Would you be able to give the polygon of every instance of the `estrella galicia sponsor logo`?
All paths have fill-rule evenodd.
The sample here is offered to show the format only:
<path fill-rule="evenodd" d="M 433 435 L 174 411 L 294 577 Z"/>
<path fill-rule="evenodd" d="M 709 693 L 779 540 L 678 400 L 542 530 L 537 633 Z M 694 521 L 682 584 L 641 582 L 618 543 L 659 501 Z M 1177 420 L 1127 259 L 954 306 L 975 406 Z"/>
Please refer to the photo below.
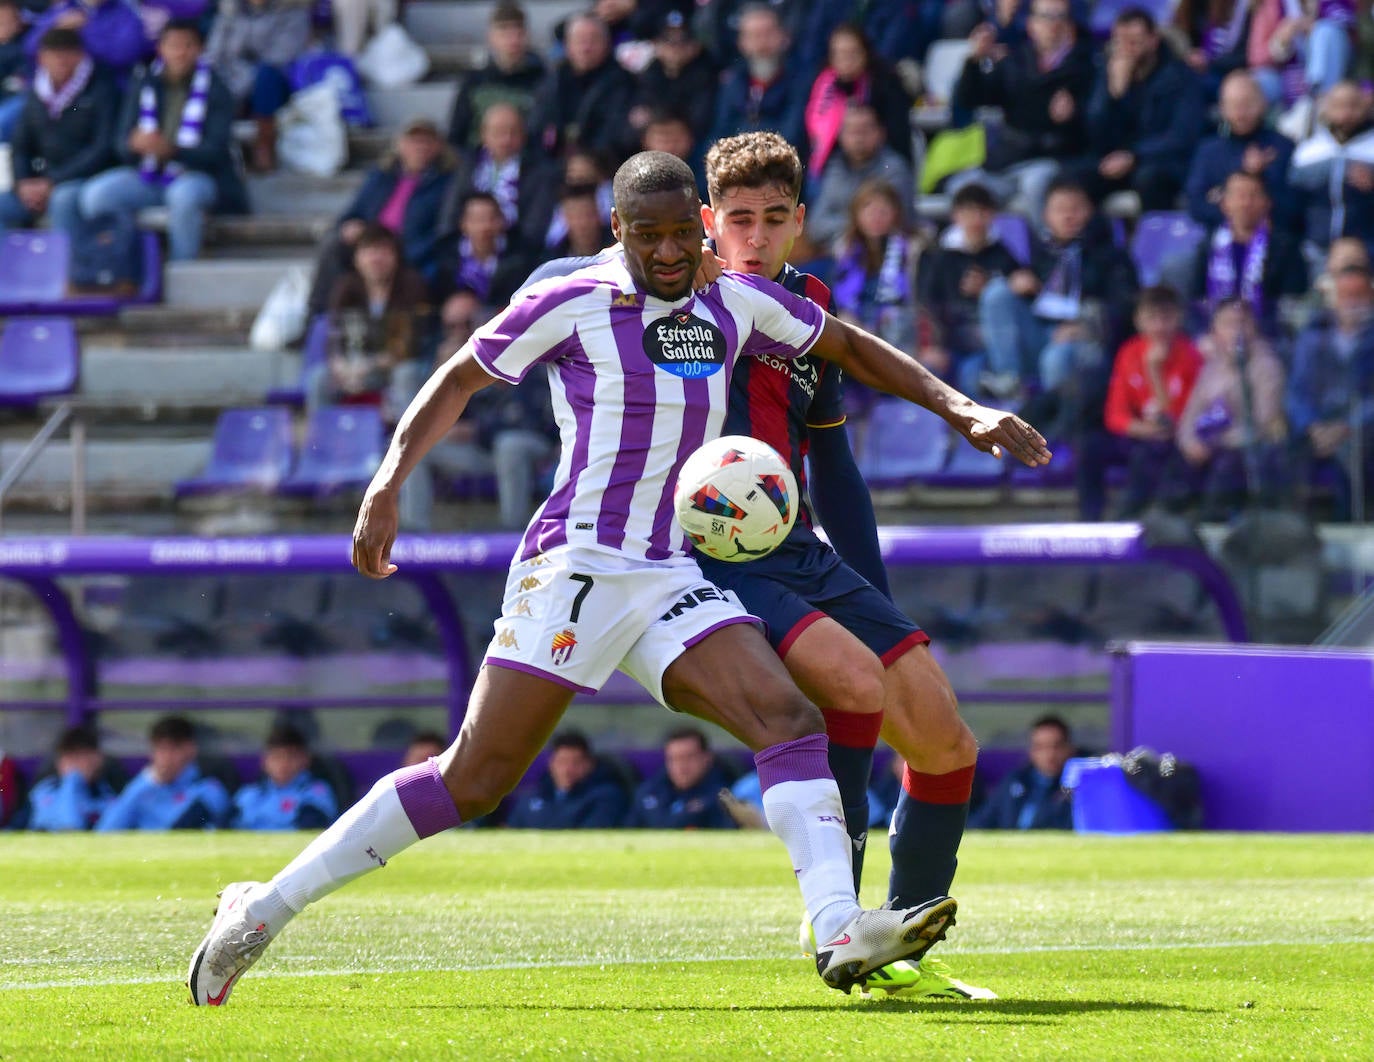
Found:
<path fill-rule="evenodd" d="M 723 367 L 726 359 L 726 345 L 723 332 L 712 323 L 684 312 L 677 312 L 655 321 L 646 328 L 643 340 L 644 351 L 651 361 L 666 371 L 681 378 L 692 379 L 713 375 Z"/>

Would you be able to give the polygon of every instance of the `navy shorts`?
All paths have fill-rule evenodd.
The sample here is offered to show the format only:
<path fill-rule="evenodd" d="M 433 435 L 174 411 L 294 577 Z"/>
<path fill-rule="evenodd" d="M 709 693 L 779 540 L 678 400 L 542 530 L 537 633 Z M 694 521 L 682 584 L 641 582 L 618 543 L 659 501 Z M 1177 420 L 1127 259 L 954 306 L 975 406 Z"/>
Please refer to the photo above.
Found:
<path fill-rule="evenodd" d="M 742 563 L 721 562 L 698 554 L 697 559 L 706 577 L 721 588 L 733 591 L 747 610 L 765 622 L 767 637 L 780 657 L 785 657 L 792 644 L 810 626 L 826 616 L 836 621 L 878 655 L 886 668 L 916 645 L 927 644 L 931 639 L 884 595 L 850 567 L 827 544 L 809 536 L 794 536 L 768 556 Z"/>

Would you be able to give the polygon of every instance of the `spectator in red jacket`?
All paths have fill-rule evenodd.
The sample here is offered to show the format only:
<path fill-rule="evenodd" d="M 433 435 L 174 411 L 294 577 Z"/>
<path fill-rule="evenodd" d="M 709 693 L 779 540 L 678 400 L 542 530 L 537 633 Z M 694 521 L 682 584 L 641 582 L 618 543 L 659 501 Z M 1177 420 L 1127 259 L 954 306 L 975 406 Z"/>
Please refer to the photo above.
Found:
<path fill-rule="evenodd" d="M 1160 471 L 1175 453 L 1175 427 L 1190 395 L 1201 367 L 1202 357 L 1191 340 L 1182 330 L 1183 302 L 1172 288 L 1160 286 L 1142 290 L 1134 317 L 1138 334 L 1126 341 L 1116 355 L 1103 418 L 1108 431 L 1121 440 L 1130 464 L 1127 492 L 1121 515 L 1126 518 L 1135 517 L 1151 503 L 1158 487 Z"/>

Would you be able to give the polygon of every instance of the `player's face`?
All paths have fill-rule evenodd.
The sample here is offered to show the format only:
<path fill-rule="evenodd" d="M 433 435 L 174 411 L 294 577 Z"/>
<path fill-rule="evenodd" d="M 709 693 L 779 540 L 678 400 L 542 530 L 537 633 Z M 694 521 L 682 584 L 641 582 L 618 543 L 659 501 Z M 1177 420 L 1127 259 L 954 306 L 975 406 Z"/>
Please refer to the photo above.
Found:
<path fill-rule="evenodd" d="M 668 302 L 684 298 L 691 290 L 693 278 L 701 263 L 704 234 L 699 200 L 694 192 L 666 191 L 633 197 L 625 206 L 625 217 L 621 216 L 618 208 L 612 212 L 612 232 L 624 249 L 627 267 L 635 281 L 651 294 Z"/>
<path fill-rule="evenodd" d="M 720 199 L 702 210 L 703 221 L 716 242 L 716 249 L 729 269 L 773 279 L 781 272 L 803 227 L 805 207 L 795 203 L 787 192 L 775 186 L 762 186 L 756 188 L 738 187 L 725 190 Z"/>

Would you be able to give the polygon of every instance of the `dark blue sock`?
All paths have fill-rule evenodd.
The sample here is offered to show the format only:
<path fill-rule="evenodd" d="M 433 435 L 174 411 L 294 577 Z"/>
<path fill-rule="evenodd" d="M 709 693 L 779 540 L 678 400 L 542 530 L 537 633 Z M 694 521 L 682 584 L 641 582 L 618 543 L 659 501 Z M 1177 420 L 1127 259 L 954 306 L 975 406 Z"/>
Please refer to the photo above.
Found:
<path fill-rule="evenodd" d="M 967 819 L 974 767 L 970 766 L 942 775 L 929 775 L 905 769 L 889 842 L 892 859 L 889 896 L 896 908 L 912 907 L 936 897 L 948 895 L 957 867 L 957 853 Z"/>
<path fill-rule="evenodd" d="M 882 713 L 859 714 L 828 710 L 823 710 L 829 738 L 828 761 L 840 794 L 848 833 L 852 843 L 854 880 L 856 895 L 860 887 L 870 811 L 868 793 L 875 747 L 882 720 Z"/>

